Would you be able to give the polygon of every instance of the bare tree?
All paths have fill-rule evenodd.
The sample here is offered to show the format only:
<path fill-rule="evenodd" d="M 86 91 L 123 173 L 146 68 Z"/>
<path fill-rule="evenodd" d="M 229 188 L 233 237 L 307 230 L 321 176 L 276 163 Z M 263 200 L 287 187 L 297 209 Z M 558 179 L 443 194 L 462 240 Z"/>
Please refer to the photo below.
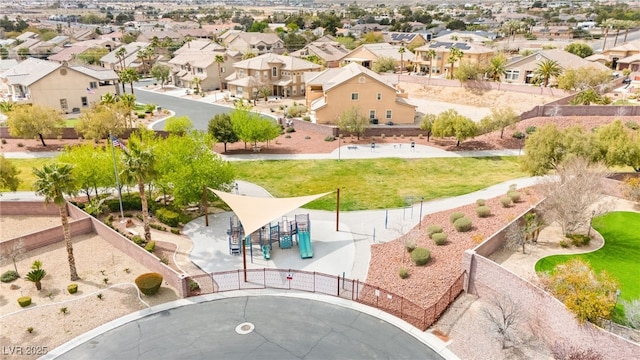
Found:
<path fill-rule="evenodd" d="M 13 242 L 5 248 L 4 248 L 0 254 L 0 263 L 3 263 L 8 260 L 12 260 L 16 274 L 18 271 L 16 261 L 26 252 L 26 248 L 23 239 L 18 240 Z"/>
<path fill-rule="evenodd" d="M 516 340 L 516 328 L 520 323 L 525 322 L 525 316 L 521 304 L 515 301 L 508 295 L 501 295 L 500 298 L 494 296 L 488 303 L 490 305 L 482 309 L 483 316 L 491 323 L 492 330 L 496 332 L 503 349 L 512 346 Z"/>
<path fill-rule="evenodd" d="M 600 164 L 592 164 L 586 159 L 579 157 L 572 157 L 558 167 L 557 176 L 546 178 L 540 185 L 541 192 L 546 199 L 541 204 L 539 210 L 544 216 L 546 223 L 558 222 L 565 235 L 581 229 L 586 229 L 591 218 L 597 213 L 601 213 L 604 209 L 593 209 L 594 204 L 603 198 L 602 187 L 602 179 L 607 175 L 605 167 Z"/>
<path fill-rule="evenodd" d="M 512 224 L 507 227 L 505 236 L 506 240 L 505 245 L 508 249 L 515 250 L 522 249 L 522 253 L 525 254 L 525 245 L 527 241 L 524 227 L 519 226 L 517 222 L 513 222 Z"/>
<path fill-rule="evenodd" d="M 556 342 L 553 346 L 551 350 L 554 359 L 559 360 L 604 360 L 604 356 L 600 353 L 594 349 L 590 348 L 586 349 L 582 349 L 562 342 Z"/>

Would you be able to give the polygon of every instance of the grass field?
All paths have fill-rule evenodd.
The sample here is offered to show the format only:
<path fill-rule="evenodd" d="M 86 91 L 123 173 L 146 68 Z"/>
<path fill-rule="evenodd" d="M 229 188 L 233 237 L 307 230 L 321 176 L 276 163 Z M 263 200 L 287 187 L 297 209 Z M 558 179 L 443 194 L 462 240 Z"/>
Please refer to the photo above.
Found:
<path fill-rule="evenodd" d="M 475 191 L 508 180 L 526 176 L 520 169 L 517 157 L 495 157 L 489 158 L 403 159 L 373 159 L 361 160 L 281 161 L 231 162 L 238 178 L 261 185 L 276 197 L 308 195 L 341 189 L 340 196 L 340 208 L 345 211 L 353 210 L 393 208 L 402 207 L 406 196 L 413 196 L 417 203 L 422 196 L 426 200 L 460 195 Z M 308 204 L 306 208 L 329 210 L 335 209 L 336 196 L 327 196 Z"/>
<path fill-rule="evenodd" d="M 70 118 L 65 120 L 65 127 L 70 128 L 75 128 L 76 124 L 77 124 L 79 119 L 77 118 Z"/>
<path fill-rule="evenodd" d="M 611 212 L 593 219 L 593 228 L 599 232 L 605 239 L 605 245 L 597 251 L 585 254 L 569 255 L 556 255 L 547 257 L 538 261 L 535 267 L 536 271 L 551 271 L 558 263 L 563 263 L 573 258 L 578 258 L 590 263 L 596 272 L 600 272 L 604 270 L 619 281 L 621 293 L 620 299 L 631 300 L 640 299 L 640 261 L 640 231 L 640 213 L 630 212 Z"/>
<path fill-rule="evenodd" d="M 32 186 L 34 182 L 36 177 L 33 173 L 33 168 L 40 168 L 44 165 L 54 162 L 54 159 L 46 158 L 39 158 L 37 159 L 11 159 L 11 163 L 15 165 L 19 172 L 20 183 L 18 191 L 31 191 L 33 190 Z"/>

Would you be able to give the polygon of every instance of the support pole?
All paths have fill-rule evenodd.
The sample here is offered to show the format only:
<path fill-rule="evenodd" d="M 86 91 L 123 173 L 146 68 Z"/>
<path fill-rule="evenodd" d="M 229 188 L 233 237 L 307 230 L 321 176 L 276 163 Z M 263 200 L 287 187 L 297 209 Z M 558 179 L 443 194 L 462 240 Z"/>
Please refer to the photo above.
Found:
<path fill-rule="evenodd" d="M 114 167 L 114 171 L 116 183 L 116 185 L 118 192 L 119 205 L 120 211 L 121 221 L 124 221 L 123 207 L 122 196 L 121 188 L 119 178 L 119 171 L 118 171 L 116 158 L 113 141 L 114 141 L 114 137 L 109 132 L 109 139 L 111 143 L 112 155 Z"/>
<path fill-rule="evenodd" d="M 337 188 L 336 213 L 336 232 L 340 231 L 339 230 L 339 213 L 340 195 L 340 188 Z"/>
<path fill-rule="evenodd" d="M 206 185 L 203 185 L 203 198 L 205 217 L 205 226 L 209 227 L 208 211 L 207 192 L 207 190 Z"/>
<path fill-rule="evenodd" d="M 244 279 L 245 284 L 247 281 L 247 271 L 246 256 L 246 252 L 245 239 L 243 238 L 241 239 L 240 240 L 242 245 L 243 259 L 243 263 Z"/>
<path fill-rule="evenodd" d="M 422 214 L 423 206 L 424 197 L 421 197 L 420 206 L 419 224 L 419 229 L 421 229 L 422 218 Z"/>

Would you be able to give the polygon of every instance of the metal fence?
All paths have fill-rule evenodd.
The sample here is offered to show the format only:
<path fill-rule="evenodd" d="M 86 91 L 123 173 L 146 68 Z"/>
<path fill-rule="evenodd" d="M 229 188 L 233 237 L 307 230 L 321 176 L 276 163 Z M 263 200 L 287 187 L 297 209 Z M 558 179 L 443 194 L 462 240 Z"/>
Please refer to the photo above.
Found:
<path fill-rule="evenodd" d="M 245 282 L 245 273 L 243 269 L 194 276 L 190 278 L 199 284 L 200 290 L 189 295 L 195 295 L 237 290 L 268 289 L 296 290 L 317 293 L 334 296 L 358 302 L 379 309 L 404 320 L 416 327 L 424 331 L 432 325 L 463 290 L 464 273 L 460 275 L 436 303 L 428 308 L 424 308 L 401 296 L 375 286 L 359 281 L 337 276 L 320 273 L 286 269 L 263 269 L 247 269 Z"/>

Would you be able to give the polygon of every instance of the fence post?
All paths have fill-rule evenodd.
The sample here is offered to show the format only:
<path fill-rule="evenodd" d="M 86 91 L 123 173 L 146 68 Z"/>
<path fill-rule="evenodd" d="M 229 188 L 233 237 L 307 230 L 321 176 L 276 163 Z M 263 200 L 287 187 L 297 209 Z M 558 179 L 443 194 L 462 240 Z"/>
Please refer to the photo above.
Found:
<path fill-rule="evenodd" d="M 237 270 L 238 280 L 238 290 L 240 290 L 240 282 L 241 284 L 240 275 L 240 270 Z"/>
<path fill-rule="evenodd" d="M 404 297 L 401 297 L 401 310 L 400 308 L 401 319 L 404 319 L 403 307 Z"/>
<path fill-rule="evenodd" d="M 337 295 L 339 298 L 340 294 L 340 275 L 338 275 L 337 278 L 338 281 L 337 286 Z"/>
<path fill-rule="evenodd" d="M 263 268 L 263 288 L 267 289 L 266 288 L 266 268 Z"/>
<path fill-rule="evenodd" d="M 211 277 L 212 285 L 212 293 L 213 293 L 217 292 L 215 290 L 215 283 L 213 275 L 213 273 L 209 273 L 210 279 Z"/>
<path fill-rule="evenodd" d="M 314 270 L 313 275 L 313 291 L 315 294 L 316 290 L 315 288 L 316 282 L 316 273 Z"/>

